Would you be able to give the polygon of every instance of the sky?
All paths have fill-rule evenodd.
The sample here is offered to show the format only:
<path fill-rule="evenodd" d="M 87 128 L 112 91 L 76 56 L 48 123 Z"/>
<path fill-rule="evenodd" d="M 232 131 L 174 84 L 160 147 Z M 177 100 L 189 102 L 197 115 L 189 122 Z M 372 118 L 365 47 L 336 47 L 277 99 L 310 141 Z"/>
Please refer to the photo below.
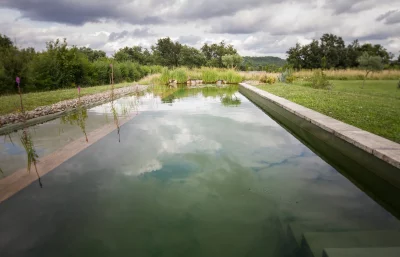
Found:
<path fill-rule="evenodd" d="M 233 45 L 242 56 L 271 56 L 286 57 L 286 51 L 297 43 L 306 44 L 326 33 L 332 33 L 342 37 L 347 44 L 358 38 L 361 43 L 381 44 L 396 56 L 400 55 L 400 1 L 388 0 L 256 0 L 106 0 L 0 0 L 0 33 L 8 36 L 20 47 L 33 47 L 39 50 L 45 49 L 47 41 L 65 37 L 70 45 L 84 46 L 103 50 L 110 56 L 121 47 L 139 45 L 148 48 L 160 38 L 168 36 L 182 43 L 199 48 L 205 43 L 216 43 L 222 40 Z"/>

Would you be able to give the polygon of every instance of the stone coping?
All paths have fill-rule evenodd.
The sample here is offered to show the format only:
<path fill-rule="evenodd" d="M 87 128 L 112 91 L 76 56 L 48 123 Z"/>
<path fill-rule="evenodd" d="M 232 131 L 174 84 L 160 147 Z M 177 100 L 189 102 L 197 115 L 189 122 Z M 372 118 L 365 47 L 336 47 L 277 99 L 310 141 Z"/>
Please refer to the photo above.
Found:
<path fill-rule="evenodd" d="M 366 152 L 367 152 L 388 163 L 397 168 L 400 169 L 400 144 L 394 142 L 379 136 L 350 125 L 327 116 L 278 96 L 272 94 L 258 88 L 245 83 L 239 83 L 240 86 L 249 90 L 268 100 L 290 112 L 301 118 L 306 120 L 326 131 L 359 148 Z"/>

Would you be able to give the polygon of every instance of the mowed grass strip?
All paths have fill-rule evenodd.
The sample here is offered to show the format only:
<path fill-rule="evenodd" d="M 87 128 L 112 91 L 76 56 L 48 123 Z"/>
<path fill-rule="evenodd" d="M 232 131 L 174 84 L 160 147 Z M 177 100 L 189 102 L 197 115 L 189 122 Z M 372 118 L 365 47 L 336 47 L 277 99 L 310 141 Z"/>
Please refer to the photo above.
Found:
<path fill-rule="evenodd" d="M 266 85 L 260 85 L 259 88 L 319 112 L 336 119 L 381 136 L 396 142 L 400 143 L 400 89 L 396 89 L 398 81 L 393 80 L 385 81 L 381 80 L 379 81 L 366 81 L 366 87 L 361 89 L 362 81 L 332 81 L 334 86 L 332 90 L 315 89 L 301 85 L 301 81 L 291 85 L 280 84 Z"/>
<path fill-rule="evenodd" d="M 62 101 L 71 99 L 78 98 L 78 93 L 77 88 L 72 88 L 70 89 L 55 90 L 53 91 L 39 92 L 23 94 L 23 103 L 25 110 L 29 111 L 34 109 L 40 106 L 44 106 L 53 104 Z M 8 95 L 0 96 L 0 115 L 2 115 L 10 113 L 15 112 L 20 109 L 20 101 L 18 93 L 13 95 Z M 81 89 L 81 96 L 89 95 L 104 92 L 110 90 L 111 86 L 109 85 L 102 85 L 104 86 L 86 87 Z M 120 84 L 114 84 L 115 88 L 119 88 L 129 86 L 134 84 L 132 83 L 122 83 Z"/>

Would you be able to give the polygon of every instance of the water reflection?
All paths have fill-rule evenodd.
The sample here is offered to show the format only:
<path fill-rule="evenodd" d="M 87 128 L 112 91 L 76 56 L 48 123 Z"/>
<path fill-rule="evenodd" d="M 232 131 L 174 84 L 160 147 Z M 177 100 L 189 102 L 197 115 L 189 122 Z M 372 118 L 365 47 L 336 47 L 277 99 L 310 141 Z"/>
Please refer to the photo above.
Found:
<path fill-rule="evenodd" d="M 209 97 L 214 99 L 219 98 L 222 104 L 226 106 L 237 106 L 241 104 L 240 99 L 235 96 L 235 92 L 239 89 L 237 85 L 220 87 L 214 86 L 207 86 L 187 89 L 182 87 L 178 88 L 165 88 L 167 87 L 161 88 L 156 86 L 152 88 L 152 92 L 156 95 L 160 97 L 163 103 L 172 103 L 177 100 L 189 97 L 193 97 L 199 95 L 203 96 L 205 98 Z"/>
<path fill-rule="evenodd" d="M 106 136 L 46 175 L 46 192 L 31 186 L 2 204 L 0 211 L 0 255 L 37 256 L 164 256 L 262 256 L 281 257 L 282 233 L 286 232 L 288 222 L 300 224 L 311 224 L 310 232 L 316 227 L 353 230 L 377 230 L 399 228 L 398 222 L 375 202 L 240 94 L 222 92 L 217 89 L 193 89 L 182 92 L 161 89 L 155 98 L 151 93 L 141 97 L 125 97 L 87 111 L 87 130 L 104 125 L 104 113 L 121 117 L 139 109 L 141 114 L 124 124 L 124 140 L 119 143 L 115 142 L 114 134 Z M 173 94 L 173 104 L 162 104 L 162 99 Z M 236 100 L 240 100 L 240 107 L 226 108 L 221 104 L 224 100 L 228 106 L 236 106 Z M 81 134 L 75 125 L 71 134 Z M 28 216 L 20 214 L 30 212 Z"/>
<path fill-rule="evenodd" d="M 60 120 L 61 124 L 65 125 L 66 124 L 72 125 L 76 125 L 80 128 L 86 139 L 86 142 L 88 142 L 88 139 L 86 129 L 86 121 L 88 118 L 87 109 L 83 108 L 81 106 L 77 108 L 77 110 L 70 113 L 66 115 L 61 117 Z"/>

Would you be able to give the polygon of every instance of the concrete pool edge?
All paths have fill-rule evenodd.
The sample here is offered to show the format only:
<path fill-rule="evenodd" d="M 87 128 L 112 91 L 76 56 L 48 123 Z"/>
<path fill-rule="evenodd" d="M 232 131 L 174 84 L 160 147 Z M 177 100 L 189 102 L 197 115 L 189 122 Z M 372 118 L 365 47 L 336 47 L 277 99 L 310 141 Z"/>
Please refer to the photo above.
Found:
<path fill-rule="evenodd" d="M 397 167 L 361 148 L 351 142 L 349 142 L 338 136 L 333 132 L 321 127 L 299 115 L 292 108 L 290 112 L 288 108 L 296 105 L 287 100 L 268 93 L 249 85 L 241 83 L 239 87 L 239 91 L 268 115 L 325 161 L 386 209 L 400 219 L 400 199 L 397 197 L 400 193 L 400 171 Z M 321 114 L 315 112 L 316 116 L 321 117 Z M 280 100 L 283 101 L 279 104 L 275 103 Z M 283 102 L 286 108 L 282 107 Z"/>
<path fill-rule="evenodd" d="M 305 107 L 252 86 L 245 83 L 240 83 L 240 88 L 245 88 L 252 91 L 257 94 L 301 118 L 308 121 L 322 129 L 336 136 L 362 150 L 390 164 L 399 169 L 400 169 L 400 144 L 394 142 L 384 138 L 337 120 Z"/>

